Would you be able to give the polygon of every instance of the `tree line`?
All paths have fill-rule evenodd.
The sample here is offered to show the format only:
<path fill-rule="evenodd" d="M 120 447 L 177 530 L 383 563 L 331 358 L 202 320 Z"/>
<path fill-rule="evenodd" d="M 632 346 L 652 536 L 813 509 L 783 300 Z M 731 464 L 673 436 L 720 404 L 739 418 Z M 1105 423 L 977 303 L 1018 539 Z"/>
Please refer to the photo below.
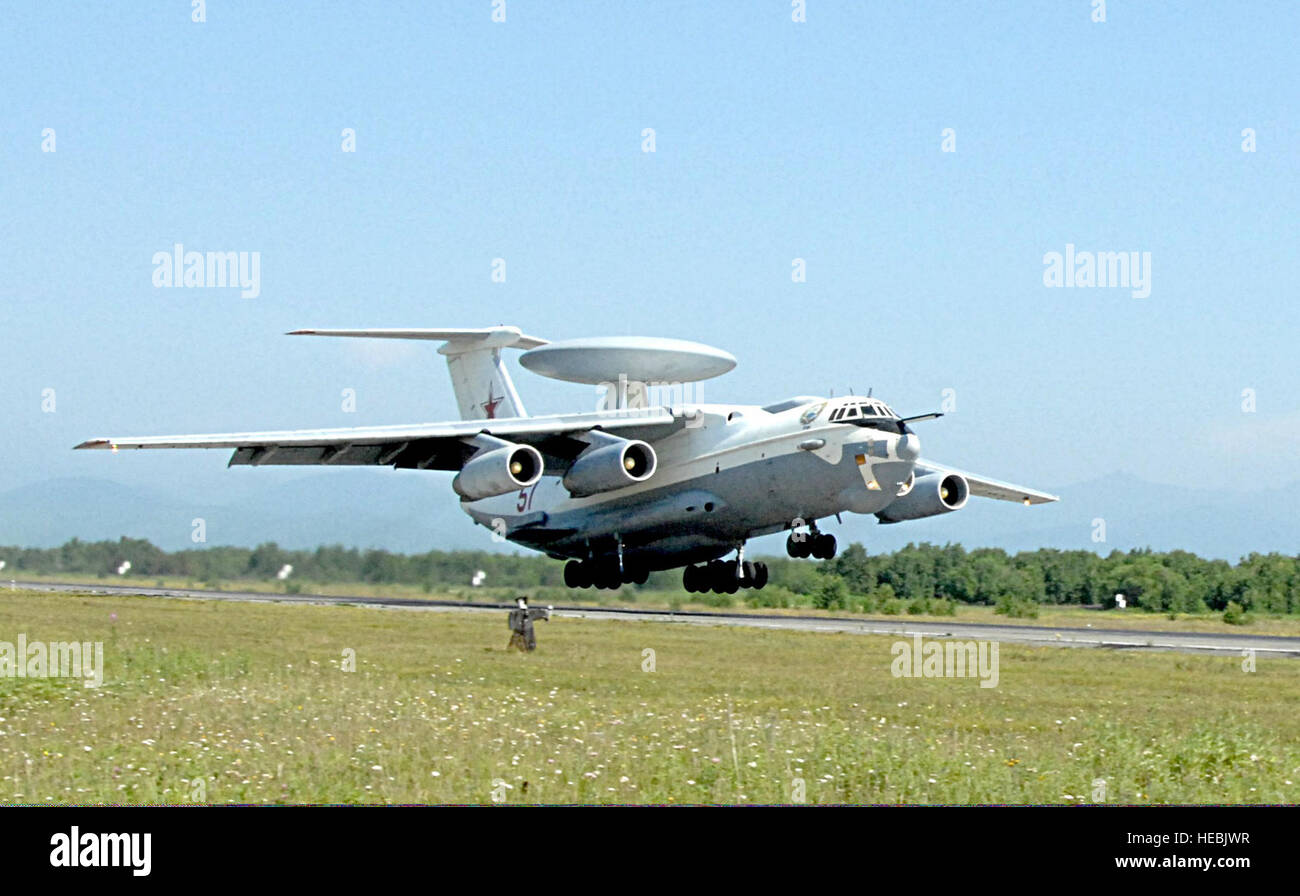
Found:
<path fill-rule="evenodd" d="M 769 587 L 736 596 L 756 606 L 815 605 L 833 609 L 934 612 L 959 604 L 982 604 L 1015 609 L 1043 604 L 1113 606 L 1119 594 L 1130 607 L 1168 613 L 1241 611 L 1274 614 L 1300 613 L 1300 556 L 1253 553 L 1234 564 L 1181 551 L 1114 551 L 1105 556 L 1084 550 L 1041 549 L 1010 554 L 1000 549 L 920 543 L 889 553 L 869 554 L 861 544 L 852 544 L 833 560 L 820 562 L 771 557 Z M 126 561 L 132 577 L 185 579 L 198 585 L 255 580 L 275 580 L 286 566 L 292 567 L 287 580 L 304 589 L 311 583 L 401 584 L 434 589 L 468 585 L 482 571 L 485 586 L 520 589 L 562 589 L 562 563 L 537 555 L 500 554 L 478 551 L 431 551 L 420 554 L 398 554 L 384 550 L 326 546 L 311 550 L 289 550 L 270 542 L 256 547 L 213 547 L 167 552 L 144 540 L 125 538 L 115 541 L 86 542 L 75 539 L 55 548 L 0 548 L 5 577 L 70 574 L 113 578 Z M 625 597 L 643 590 L 680 590 L 680 571 L 655 572 L 644 586 L 625 586 Z"/>

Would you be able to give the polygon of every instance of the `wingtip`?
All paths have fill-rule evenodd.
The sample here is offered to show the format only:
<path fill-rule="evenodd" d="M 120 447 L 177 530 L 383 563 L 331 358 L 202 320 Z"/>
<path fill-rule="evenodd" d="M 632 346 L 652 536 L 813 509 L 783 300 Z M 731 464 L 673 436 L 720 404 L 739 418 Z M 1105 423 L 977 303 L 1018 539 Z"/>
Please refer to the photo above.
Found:
<path fill-rule="evenodd" d="M 73 450 L 90 449 L 100 449 L 111 448 L 112 444 L 110 440 L 101 438 L 102 439 L 92 439 L 84 441 L 74 446 Z"/>

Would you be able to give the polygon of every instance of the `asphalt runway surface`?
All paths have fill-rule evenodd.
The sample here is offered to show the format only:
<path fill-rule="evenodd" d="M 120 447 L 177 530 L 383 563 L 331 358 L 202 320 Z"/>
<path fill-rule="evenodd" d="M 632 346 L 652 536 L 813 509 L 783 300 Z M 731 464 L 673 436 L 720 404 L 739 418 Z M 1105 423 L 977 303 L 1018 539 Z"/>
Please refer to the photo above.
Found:
<path fill-rule="evenodd" d="M 553 607 L 552 617 L 707 625 L 722 625 L 815 632 L 955 639 L 1047 646 L 1238 655 L 1253 650 L 1257 656 L 1300 657 L 1300 637 L 1228 633 L 1208 633 L 957 622 L 927 622 L 827 616 L 808 616 L 716 611 L 677 611 L 568 605 Z M 134 595 L 169 598 L 320 605 L 349 605 L 391 610 L 415 610 L 456 612 L 504 613 L 513 608 L 513 603 L 469 603 L 462 601 L 271 593 L 16 581 L 11 586 L 35 591 L 111 595 Z"/>

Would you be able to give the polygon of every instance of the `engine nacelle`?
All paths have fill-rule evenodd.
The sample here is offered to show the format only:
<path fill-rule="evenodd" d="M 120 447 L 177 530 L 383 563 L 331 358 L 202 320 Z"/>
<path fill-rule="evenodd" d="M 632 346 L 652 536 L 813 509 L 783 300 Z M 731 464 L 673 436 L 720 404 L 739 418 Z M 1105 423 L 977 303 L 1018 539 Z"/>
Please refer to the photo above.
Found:
<path fill-rule="evenodd" d="M 911 487 L 884 509 L 875 514 L 882 523 L 891 523 L 922 518 L 954 511 L 963 508 L 969 496 L 969 486 L 964 477 L 954 473 L 932 473 L 917 478 L 911 482 Z"/>
<path fill-rule="evenodd" d="M 466 500 L 478 500 L 509 493 L 532 485 L 540 479 L 543 471 L 543 460 L 539 451 L 533 446 L 504 443 L 499 447 L 483 450 L 473 456 L 453 479 L 453 489 Z"/>
<path fill-rule="evenodd" d="M 576 498 L 629 486 L 649 479 L 655 471 L 658 457 L 647 442 L 604 436 L 575 460 L 563 477 L 563 486 Z"/>

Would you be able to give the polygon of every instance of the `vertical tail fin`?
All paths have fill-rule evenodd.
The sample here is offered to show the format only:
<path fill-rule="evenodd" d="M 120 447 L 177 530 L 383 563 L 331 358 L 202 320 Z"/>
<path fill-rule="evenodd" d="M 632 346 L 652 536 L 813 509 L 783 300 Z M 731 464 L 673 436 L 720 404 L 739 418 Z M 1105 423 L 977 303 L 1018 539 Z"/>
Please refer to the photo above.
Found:
<path fill-rule="evenodd" d="M 547 344 L 544 340 L 524 335 L 515 327 L 500 326 L 480 329 L 428 329 L 294 330 L 289 335 L 310 335 L 427 340 L 444 342 L 438 351 L 446 357 L 454 391 L 462 419 L 495 419 L 526 416 L 526 412 L 506 368 L 500 352 L 502 348 L 528 349 Z"/>

